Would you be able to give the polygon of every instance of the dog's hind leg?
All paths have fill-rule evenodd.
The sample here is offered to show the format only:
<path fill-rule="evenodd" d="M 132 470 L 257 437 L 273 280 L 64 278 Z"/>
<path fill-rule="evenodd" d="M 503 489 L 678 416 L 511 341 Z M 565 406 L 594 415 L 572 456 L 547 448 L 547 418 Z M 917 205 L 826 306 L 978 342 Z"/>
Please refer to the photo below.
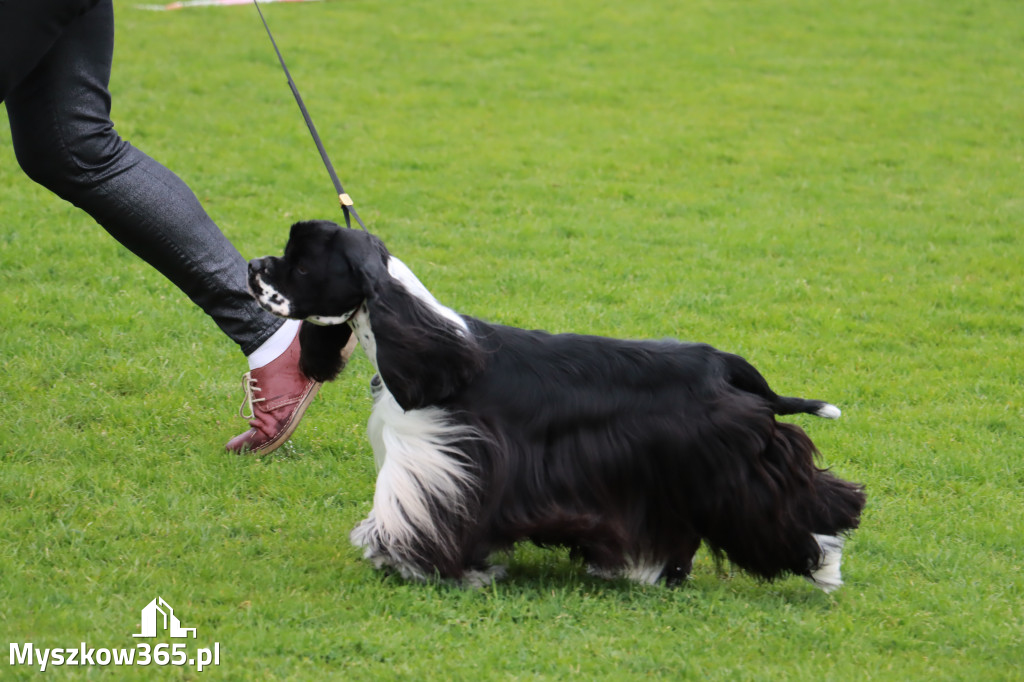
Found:
<path fill-rule="evenodd" d="M 857 527 L 866 498 L 861 486 L 838 478 L 828 471 L 819 469 L 813 463 L 814 445 L 797 425 L 777 423 L 765 448 L 748 459 L 757 465 L 746 467 L 729 487 L 703 499 L 705 506 L 694 510 L 694 516 L 703 520 L 700 532 L 714 551 L 724 553 L 732 563 L 752 574 L 769 581 L 788 573 L 806 577 L 827 593 L 842 585 L 839 568 L 843 536 Z"/>
<path fill-rule="evenodd" d="M 843 584 L 840 569 L 844 539 L 843 535 L 857 527 L 860 515 L 865 503 L 865 495 L 862 487 L 835 477 L 829 471 L 819 470 L 814 478 L 815 496 L 819 502 L 813 512 L 815 523 L 812 535 L 820 550 L 819 561 L 815 562 L 807 579 L 827 593 L 832 592 Z"/>
<path fill-rule="evenodd" d="M 666 586 L 674 587 L 679 585 L 689 578 L 692 568 L 694 557 L 701 543 L 700 536 L 692 535 L 683 541 L 670 557 L 660 577 L 665 581 Z"/>
<path fill-rule="evenodd" d="M 817 568 L 811 571 L 810 575 L 805 576 L 807 580 L 827 593 L 831 593 L 843 584 L 840 568 L 844 539 L 840 537 L 814 534 L 814 538 L 821 550 L 821 560 Z"/>

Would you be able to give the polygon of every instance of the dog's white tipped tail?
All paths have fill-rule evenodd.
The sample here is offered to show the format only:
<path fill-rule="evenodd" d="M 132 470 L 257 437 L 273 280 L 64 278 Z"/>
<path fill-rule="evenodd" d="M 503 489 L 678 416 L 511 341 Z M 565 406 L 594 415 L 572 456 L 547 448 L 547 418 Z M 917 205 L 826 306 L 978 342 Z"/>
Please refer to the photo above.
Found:
<path fill-rule="evenodd" d="M 840 409 L 834 405 L 826 403 L 814 413 L 816 416 L 828 419 L 838 419 L 842 414 Z"/>
<path fill-rule="evenodd" d="M 844 540 L 840 537 L 814 534 L 814 538 L 820 547 L 822 554 L 820 565 L 807 579 L 826 593 L 831 593 L 843 585 L 840 568 Z"/>

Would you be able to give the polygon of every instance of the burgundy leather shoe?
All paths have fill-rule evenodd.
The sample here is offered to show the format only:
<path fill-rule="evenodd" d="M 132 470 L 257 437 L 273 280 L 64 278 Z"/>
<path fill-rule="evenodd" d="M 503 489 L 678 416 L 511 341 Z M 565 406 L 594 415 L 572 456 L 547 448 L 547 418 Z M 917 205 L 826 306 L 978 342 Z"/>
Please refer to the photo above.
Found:
<path fill-rule="evenodd" d="M 250 429 L 230 440 L 225 447 L 229 452 L 263 454 L 274 450 L 284 443 L 294 432 L 306 409 L 318 392 L 321 383 L 307 377 L 299 368 L 300 345 L 298 333 L 284 354 L 263 367 L 246 372 L 243 376 L 243 386 L 245 397 L 239 411 L 240 416 L 249 420 Z"/>

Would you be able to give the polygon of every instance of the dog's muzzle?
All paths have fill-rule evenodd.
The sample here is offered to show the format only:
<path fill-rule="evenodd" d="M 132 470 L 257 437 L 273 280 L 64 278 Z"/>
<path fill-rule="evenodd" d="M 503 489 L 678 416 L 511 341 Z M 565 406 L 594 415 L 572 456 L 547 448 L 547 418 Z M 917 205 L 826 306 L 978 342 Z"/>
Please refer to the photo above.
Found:
<path fill-rule="evenodd" d="M 285 318 L 291 317 L 292 311 L 291 301 L 266 281 L 266 274 L 268 269 L 266 265 L 267 258 L 260 258 L 249 261 L 247 283 L 250 293 L 263 308 L 274 315 Z"/>

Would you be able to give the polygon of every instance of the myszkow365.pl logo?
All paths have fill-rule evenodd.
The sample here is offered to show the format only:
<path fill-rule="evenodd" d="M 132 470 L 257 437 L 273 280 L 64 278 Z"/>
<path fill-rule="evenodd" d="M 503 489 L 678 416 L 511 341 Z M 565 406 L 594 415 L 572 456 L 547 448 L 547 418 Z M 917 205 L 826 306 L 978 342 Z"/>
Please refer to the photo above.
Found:
<path fill-rule="evenodd" d="M 41 672 L 53 666 L 168 666 L 193 666 L 201 673 L 207 666 L 220 664 L 220 643 L 216 642 L 210 647 L 197 649 L 193 655 L 189 655 L 187 643 L 161 643 L 154 646 L 144 642 L 128 648 L 93 648 L 83 642 L 76 648 L 38 648 L 31 642 L 10 644 L 10 665 L 38 666 Z M 196 628 L 184 628 L 172 607 L 160 597 L 156 597 L 141 610 L 140 632 L 131 636 L 138 638 L 155 638 L 161 631 L 173 639 L 196 639 Z"/>

